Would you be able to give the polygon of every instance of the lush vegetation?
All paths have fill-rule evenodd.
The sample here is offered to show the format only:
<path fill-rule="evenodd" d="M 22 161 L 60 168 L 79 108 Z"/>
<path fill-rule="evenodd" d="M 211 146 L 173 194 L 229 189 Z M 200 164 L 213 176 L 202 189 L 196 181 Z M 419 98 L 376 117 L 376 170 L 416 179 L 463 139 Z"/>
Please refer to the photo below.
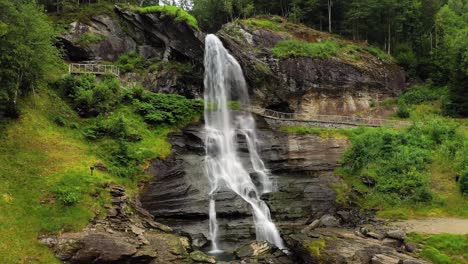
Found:
<path fill-rule="evenodd" d="M 422 249 L 420 256 L 431 262 L 435 264 L 466 264 L 468 257 L 468 235 L 460 235 L 444 234 L 429 236 L 431 235 L 424 235 L 412 233 L 406 240 L 418 244 Z"/>
<path fill-rule="evenodd" d="M 122 73 L 134 72 L 141 73 L 150 73 L 159 72 L 163 73 L 172 72 L 184 75 L 193 75 L 194 71 L 193 65 L 189 62 L 165 61 L 154 59 L 150 59 L 146 60 L 141 56 L 135 52 L 129 52 L 121 55 L 115 63 L 116 66 L 118 66 Z"/>
<path fill-rule="evenodd" d="M 464 119 L 454 119 L 443 117 L 443 103 L 448 95 L 448 89 L 428 83 L 415 86 L 408 90 L 397 99 L 374 106 L 377 107 L 387 107 L 391 104 L 398 108 L 397 115 L 403 105 L 407 113 L 406 117 L 414 123 L 405 129 L 374 128 L 340 129 L 336 130 L 302 127 L 284 127 L 280 130 L 289 133 L 312 134 L 327 138 L 346 138 L 351 142 L 351 146 L 346 152 L 342 160 L 343 166 L 336 172 L 344 178 L 345 184 L 336 184 L 332 186 L 338 194 L 337 202 L 344 204 L 357 200 L 364 208 L 378 209 L 380 216 L 394 218 L 405 218 L 415 216 L 439 215 L 468 216 L 468 203 L 464 197 L 467 193 L 468 136 Z"/>
<path fill-rule="evenodd" d="M 72 92 L 81 89 L 84 82 L 88 82 L 88 88 L 93 91 L 109 80 L 105 79 L 99 83 L 89 76 L 81 77 L 66 77 L 54 85 L 54 90 L 46 88 L 38 89 L 35 94 L 19 101 L 23 113 L 20 119 L 0 122 L 0 199 L 0 234 L 0 258 L 7 263 L 27 262 L 32 260 L 36 263 L 58 263 L 47 247 L 40 245 L 37 239 L 38 234 L 45 234 L 68 231 L 77 231 L 84 227 L 91 218 L 105 216 L 103 206 L 109 202 L 107 186 L 113 183 L 125 186 L 130 194 L 137 191 L 137 183 L 146 177 L 143 173 L 149 159 L 168 156 L 172 148 L 165 138 L 172 128 L 197 117 L 201 108 L 200 101 L 192 101 L 179 96 L 153 94 L 138 88 L 128 90 L 120 96 L 118 91 L 114 96 L 119 100 L 113 104 L 112 111 L 105 111 L 96 117 L 80 118 L 75 101 L 64 93 L 70 87 Z M 148 118 L 141 115 L 138 102 L 145 102 L 150 108 L 152 103 L 161 104 L 152 110 L 154 115 L 162 113 L 171 117 L 166 120 L 144 122 Z M 96 169 L 92 176 L 89 168 L 98 163 L 106 168 L 102 171 Z M 71 83 L 77 86 L 63 87 Z"/>
<path fill-rule="evenodd" d="M 199 29 L 198 23 L 196 19 L 190 14 L 186 11 L 178 7 L 174 6 L 164 5 L 166 6 L 155 6 L 139 7 L 135 9 L 137 11 L 141 13 L 149 13 L 158 12 L 168 16 L 173 17 L 176 22 L 184 22 L 196 29 Z"/>
<path fill-rule="evenodd" d="M 336 57 L 346 59 L 353 61 L 362 61 L 362 57 L 366 51 L 370 54 L 384 61 L 392 61 L 391 56 L 384 53 L 379 49 L 374 47 L 364 47 L 334 40 L 328 40 L 320 42 L 312 42 L 312 43 L 300 40 L 285 40 L 277 43 L 271 51 L 274 56 L 278 58 L 301 57 L 308 57 L 318 59 L 326 59 Z"/>
<path fill-rule="evenodd" d="M 119 101 L 120 85 L 119 81 L 113 76 L 105 76 L 102 81 L 96 81 L 96 77 L 93 75 L 84 75 L 79 77 L 69 76 L 59 80 L 55 85 L 71 102 L 73 107 L 78 113 L 82 117 L 98 116 L 100 114 L 105 114 L 112 110 Z"/>
<path fill-rule="evenodd" d="M 59 63 L 59 52 L 53 45 L 55 33 L 46 16 L 36 4 L 34 1 L 18 1 L 0 0 L 0 7 L 0 106 L 0 116 L 4 113 L 9 116 L 16 117 L 20 114 L 17 105 L 19 97 L 32 91 L 38 85 L 43 82 L 53 74 Z"/>

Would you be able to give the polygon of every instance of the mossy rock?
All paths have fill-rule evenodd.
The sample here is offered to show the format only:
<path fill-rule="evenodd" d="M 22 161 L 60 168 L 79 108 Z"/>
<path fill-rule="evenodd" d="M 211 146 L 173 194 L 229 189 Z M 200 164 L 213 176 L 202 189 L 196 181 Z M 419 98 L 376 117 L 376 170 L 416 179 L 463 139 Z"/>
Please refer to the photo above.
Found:
<path fill-rule="evenodd" d="M 216 258 L 212 256 L 209 256 L 204 253 L 200 251 L 194 251 L 190 253 L 190 257 L 193 261 L 197 262 L 206 263 L 216 263 Z"/>

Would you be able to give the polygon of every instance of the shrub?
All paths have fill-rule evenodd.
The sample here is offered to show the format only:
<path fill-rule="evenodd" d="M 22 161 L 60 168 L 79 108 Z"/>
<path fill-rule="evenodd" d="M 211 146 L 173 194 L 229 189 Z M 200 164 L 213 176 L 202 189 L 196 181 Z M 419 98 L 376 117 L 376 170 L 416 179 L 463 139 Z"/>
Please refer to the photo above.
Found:
<path fill-rule="evenodd" d="M 63 204 L 69 206 L 73 205 L 77 203 L 81 200 L 81 196 L 82 196 L 80 188 L 75 186 L 61 186 L 54 190 L 54 192 L 57 200 L 61 202 Z"/>
<path fill-rule="evenodd" d="M 408 118 L 410 117 L 410 113 L 409 109 L 407 105 L 403 103 L 400 103 L 398 109 L 396 113 L 399 118 Z"/>
<path fill-rule="evenodd" d="M 141 140 L 141 136 L 134 132 L 130 132 L 130 126 L 126 120 L 121 116 L 115 118 L 98 118 L 93 125 L 87 127 L 84 131 L 84 135 L 87 139 L 91 140 L 95 140 L 100 139 L 106 137 L 110 137 L 116 139 L 124 140 L 129 141 L 137 141 Z"/>
<path fill-rule="evenodd" d="M 120 84 L 117 78 L 113 76 L 106 76 L 99 83 L 94 75 L 83 75 L 78 77 L 70 75 L 58 81 L 55 85 L 58 89 L 62 90 L 67 97 L 71 100 L 73 107 L 81 117 L 90 117 L 105 113 L 113 109 L 120 99 Z"/>
<path fill-rule="evenodd" d="M 420 104 L 424 102 L 428 102 L 437 100 L 447 95 L 448 91 L 446 87 L 442 87 L 440 88 L 432 86 L 429 82 L 428 84 L 416 85 L 406 91 L 400 96 L 400 100 L 407 104 Z"/>
<path fill-rule="evenodd" d="M 468 195 L 468 166 L 465 166 L 465 168 L 460 174 L 460 188 L 461 192 L 465 195 Z"/>
<path fill-rule="evenodd" d="M 55 118 L 54 116 L 53 122 L 59 126 L 64 127 L 67 123 L 64 117 L 62 116 L 56 116 Z"/>
<path fill-rule="evenodd" d="M 340 48 L 340 43 L 333 41 L 329 41 L 313 43 L 297 40 L 285 40 L 277 43 L 272 50 L 273 55 L 278 58 L 301 57 L 307 57 L 321 59 L 326 59 L 338 55 Z"/>
<path fill-rule="evenodd" d="M 170 17 L 174 18 L 175 23 L 176 22 L 184 22 L 186 23 L 193 28 L 197 29 L 198 30 L 199 28 L 197 20 L 191 15 L 187 12 L 175 6 L 171 6 L 168 5 L 164 6 L 157 6 L 139 7 L 135 9 L 137 12 L 142 13 L 151 13 L 158 12 L 164 15 L 170 16 Z"/>
<path fill-rule="evenodd" d="M 405 200 L 411 199 L 415 201 L 421 201 L 426 202 L 431 199 L 428 183 L 429 178 L 426 172 L 426 165 L 430 162 L 428 150 L 417 146 L 415 142 L 410 142 L 411 138 L 404 134 L 401 134 L 383 129 L 377 130 L 369 130 L 357 135 L 351 137 L 352 147 L 346 151 L 343 159 L 345 168 L 350 171 L 350 175 L 358 175 L 367 174 L 376 182 L 372 188 L 374 191 L 371 195 L 377 196 L 390 197 L 388 200 L 396 199 Z"/>
<path fill-rule="evenodd" d="M 189 123 L 195 117 L 201 114 L 203 110 L 203 102 L 199 100 L 190 100 L 182 96 L 173 94 L 160 94 L 148 92 L 144 92 L 139 99 L 136 99 L 134 103 L 139 114 L 143 116 L 146 122 L 155 125 L 162 124 L 177 125 L 181 125 Z"/>
<path fill-rule="evenodd" d="M 128 53 L 122 54 L 116 62 L 115 64 L 119 67 L 119 68 L 122 74 L 123 73 L 133 72 L 145 69 L 145 59 L 135 52 L 130 52 Z"/>

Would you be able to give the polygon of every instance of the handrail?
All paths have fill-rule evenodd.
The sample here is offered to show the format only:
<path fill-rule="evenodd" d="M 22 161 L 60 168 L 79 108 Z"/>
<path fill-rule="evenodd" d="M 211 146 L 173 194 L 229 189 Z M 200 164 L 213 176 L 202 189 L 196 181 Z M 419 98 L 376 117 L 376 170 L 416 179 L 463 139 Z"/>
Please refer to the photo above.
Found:
<path fill-rule="evenodd" d="M 250 111 L 265 117 L 288 121 L 303 121 L 316 122 L 333 123 L 349 124 L 358 126 L 360 125 L 378 127 L 376 126 L 396 127 L 400 127 L 409 126 L 410 122 L 405 121 L 385 119 L 356 117 L 354 116 L 327 115 L 309 115 L 305 116 L 300 114 L 294 113 L 286 113 L 273 110 L 269 109 L 254 107 L 250 107 Z"/>
<path fill-rule="evenodd" d="M 119 77 L 120 73 L 120 69 L 116 66 L 112 65 L 98 64 L 88 64 L 72 63 L 70 64 L 69 65 L 69 73 L 72 74 L 72 73 L 77 74 L 112 74 L 118 77 Z"/>

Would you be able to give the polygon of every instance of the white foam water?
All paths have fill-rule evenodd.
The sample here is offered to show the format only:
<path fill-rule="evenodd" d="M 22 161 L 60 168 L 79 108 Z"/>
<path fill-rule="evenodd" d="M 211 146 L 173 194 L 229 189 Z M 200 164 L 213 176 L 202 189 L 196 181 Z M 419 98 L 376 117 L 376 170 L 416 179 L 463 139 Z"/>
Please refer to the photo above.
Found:
<path fill-rule="evenodd" d="M 256 232 L 256 239 L 269 241 L 281 249 L 285 248 L 283 241 L 277 228 L 271 219 L 269 208 L 260 197 L 263 193 L 272 192 L 273 186 L 269 172 L 266 168 L 257 151 L 255 122 L 250 112 L 230 109 L 233 108 L 250 106 L 248 91 L 241 67 L 234 57 L 230 55 L 221 42 L 215 35 L 210 34 L 206 37 L 205 48 L 205 75 L 204 82 L 205 88 L 204 97 L 205 109 L 204 113 L 206 134 L 205 141 L 206 152 L 205 165 L 205 171 L 210 183 L 209 227 L 212 245 L 212 253 L 218 253 L 222 251 L 219 247 L 219 228 L 216 217 L 215 194 L 221 189 L 227 189 L 237 194 L 250 205 L 253 216 Z M 251 175 L 241 162 L 238 153 L 238 135 L 245 137 L 253 173 L 258 177 L 259 186 L 257 187 L 252 180 Z"/>

